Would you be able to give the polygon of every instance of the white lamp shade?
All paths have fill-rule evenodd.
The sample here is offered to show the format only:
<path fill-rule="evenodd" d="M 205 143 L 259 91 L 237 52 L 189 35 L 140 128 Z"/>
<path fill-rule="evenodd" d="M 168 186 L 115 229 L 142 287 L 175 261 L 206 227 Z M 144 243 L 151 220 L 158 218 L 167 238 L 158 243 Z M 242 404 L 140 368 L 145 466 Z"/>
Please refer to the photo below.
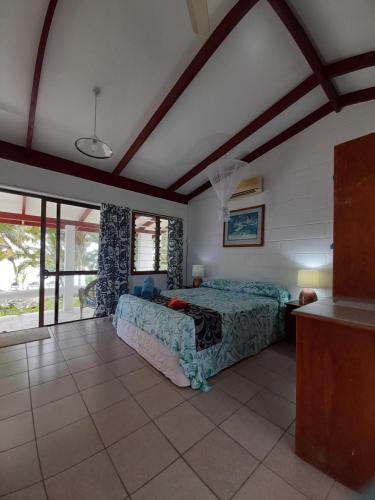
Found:
<path fill-rule="evenodd" d="M 298 274 L 297 285 L 298 287 L 307 288 L 319 288 L 319 272 L 316 270 L 308 269 L 298 270 Z"/>
<path fill-rule="evenodd" d="M 192 276 L 195 277 L 199 277 L 203 278 L 204 276 L 204 271 L 205 273 L 204 266 L 202 265 L 193 265 L 192 268 Z"/>

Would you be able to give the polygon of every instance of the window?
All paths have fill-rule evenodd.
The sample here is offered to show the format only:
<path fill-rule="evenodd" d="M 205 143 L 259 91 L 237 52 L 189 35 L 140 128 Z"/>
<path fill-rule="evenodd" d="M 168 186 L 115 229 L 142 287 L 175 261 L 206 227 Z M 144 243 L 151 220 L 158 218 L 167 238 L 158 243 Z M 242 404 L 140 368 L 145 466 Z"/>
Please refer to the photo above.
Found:
<path fill-rule="evenodd" d="M 133 212 L 132 223 L 132 274 L 149 274 L 151 273 L 158 274 L 167 272 L 168 225 L 168 219 L 157 215 L 138 212 Z"/>

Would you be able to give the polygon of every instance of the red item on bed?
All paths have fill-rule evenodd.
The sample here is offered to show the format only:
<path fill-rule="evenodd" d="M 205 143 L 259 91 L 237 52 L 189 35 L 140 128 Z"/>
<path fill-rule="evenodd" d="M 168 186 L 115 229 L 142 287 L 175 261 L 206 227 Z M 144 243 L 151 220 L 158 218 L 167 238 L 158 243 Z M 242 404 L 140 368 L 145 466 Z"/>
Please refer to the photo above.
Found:
<path fill-rule="evenodd" d="M 189 305 L 189 303 L 181 299 L 175 297 L 171 299 L 168 304 L 168 307 L 175 309 L 184 309 L 188 307 Z"/>

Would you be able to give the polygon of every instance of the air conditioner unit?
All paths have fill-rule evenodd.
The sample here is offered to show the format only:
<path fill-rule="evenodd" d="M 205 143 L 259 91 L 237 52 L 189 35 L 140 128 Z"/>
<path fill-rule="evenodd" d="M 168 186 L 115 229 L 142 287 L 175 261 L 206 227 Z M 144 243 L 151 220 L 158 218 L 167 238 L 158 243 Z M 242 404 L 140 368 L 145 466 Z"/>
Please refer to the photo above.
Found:
<path fill-rule="evenodd" d="M 249 178 L 241 181 L 233 195 L 232 194 L 231 199 L 234 199 L 239 197 L 261 193 L 263 190 L 263 178 L 260 176 Z"/>

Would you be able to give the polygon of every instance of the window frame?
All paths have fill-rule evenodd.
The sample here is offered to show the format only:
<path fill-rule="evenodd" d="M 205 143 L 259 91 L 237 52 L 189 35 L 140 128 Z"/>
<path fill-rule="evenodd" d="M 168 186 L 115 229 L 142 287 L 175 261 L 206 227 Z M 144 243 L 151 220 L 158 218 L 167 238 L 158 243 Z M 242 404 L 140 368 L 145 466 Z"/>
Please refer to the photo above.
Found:
<path fill-rule="evenodd" d="M 167 220 L 169 225 L 169 217 L 158 214 L 140 211 L 132 211 L 131 243 L 131 275 L 152 275 L 167 274 L 168 270 L 160 270 L 160 220 L 163 219 Z M 135 271 L 135 237 L 136 233 L 135 226 L 136 218 L 138 215 L 155 218 L 155 266 L 156 270 L 144 271 Z"/>

